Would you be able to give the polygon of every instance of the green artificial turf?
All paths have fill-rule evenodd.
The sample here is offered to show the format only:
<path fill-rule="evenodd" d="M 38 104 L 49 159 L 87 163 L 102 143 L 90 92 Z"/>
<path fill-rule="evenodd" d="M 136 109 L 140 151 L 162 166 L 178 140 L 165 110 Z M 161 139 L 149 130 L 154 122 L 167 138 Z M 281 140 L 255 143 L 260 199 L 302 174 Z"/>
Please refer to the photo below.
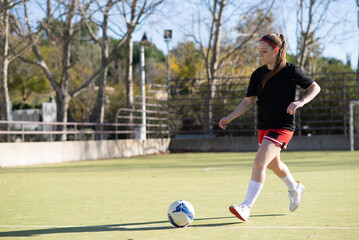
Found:
<path fill-rule="evenodd" d="M 268 170 L 265 185 L 253 208 L 248 223 L 243 223 L 228 212 L 229 204 L 239 204 L 244 200 L 251 173 L 251 166 L 255 153 L 195 153 L 160 155 L 121 159 L 80 162 L 17 168 L 0 168 L 0 239 L 182 239 L 359 239 L 359 193 L 358 189 L 359 171 L 359 152 L 331 152 L 282 152 L 282 159 L 289 167 L 294 177 L 307 187 L 299 209 L 292 214 L 289 210 L 286 185 Z M 167 220 L 167 209 L 172 202 L 181 199 L 188 201 L 195 207 L 195 219 L 190 227 L 178 229 L 173 227 Z"/>

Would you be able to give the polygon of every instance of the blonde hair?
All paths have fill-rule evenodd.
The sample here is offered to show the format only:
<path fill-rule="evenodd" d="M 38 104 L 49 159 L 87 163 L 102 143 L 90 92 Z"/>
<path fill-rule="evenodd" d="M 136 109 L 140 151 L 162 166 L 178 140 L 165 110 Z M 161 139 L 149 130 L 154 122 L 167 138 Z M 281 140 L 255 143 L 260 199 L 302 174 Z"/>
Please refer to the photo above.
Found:
<path fill-rule="evenodd" d="M 274 76 L 286 66 L 286 40 L 283 34 L 273 33 L 271 33 L 264 36 L 260 39 L 260 41 L 264 41 L 268 43 L 274 48 L 278 48 L 278 53 L 276 58 L 276 62 L 273 70 L 266 75 L 263 81 L 263 83 L 262 87 Z"/>

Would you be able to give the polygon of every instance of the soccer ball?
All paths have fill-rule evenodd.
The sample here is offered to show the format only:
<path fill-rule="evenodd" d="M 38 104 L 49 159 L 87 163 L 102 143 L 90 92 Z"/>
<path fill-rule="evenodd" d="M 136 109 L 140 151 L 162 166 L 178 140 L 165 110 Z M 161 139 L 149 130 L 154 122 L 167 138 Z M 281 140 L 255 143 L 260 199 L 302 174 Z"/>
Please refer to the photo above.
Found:
<path fill-rule="evenodd" d="M 195 212 L 193 207 L 189 202 L 182 200 L 181 200 L 173 202 L 169 207 L 168 212 L 168 217 L 171 224 L 176 227 L 186 227 L 192 223 L 194 219 Z"/>

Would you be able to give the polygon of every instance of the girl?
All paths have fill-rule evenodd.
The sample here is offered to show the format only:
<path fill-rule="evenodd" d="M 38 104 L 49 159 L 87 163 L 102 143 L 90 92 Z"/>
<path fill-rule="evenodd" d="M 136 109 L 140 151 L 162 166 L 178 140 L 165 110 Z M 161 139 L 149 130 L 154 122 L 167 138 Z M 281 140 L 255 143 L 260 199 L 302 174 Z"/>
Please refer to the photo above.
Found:
<path fill-rule="evenodd" d="M 254 160 L 252 168 L 252 173 L 248 188 L 246 197 L 243 203 L 239 205 L 231 205 L 229 208 L 230 212 L 243 221 L 247 221 L 251 208 L 259 195 L 265 180 L 266 167 L 273 171 L 287 186 L 289 190 L 290 202 L 289 211 L 294 211 L 298 208 L 303 193 L 305 189 L 305 186 L 295 181 L 288 168 L 280 159 L 280 150 L 286 148 L 293 135 L 295 128 L 294 114 L 296 110 L 312 100 L 320 91 L 319 85 L 306 75 L 299 68 L 292 64 L 286 62 L 286 42 L 285 37 L 281 34 L 272 33 L 262 37 L 259 42 L 259 53 L 263 66 L 258 68 L 252 73 L 246 96 L 231 114 L 221 119 L 219 125 L 222 129 L 226 129 L 226 125 L 236 118 L 240 116 L 250 108 L 257 97 L 258 113 L 258 137 L 259 147 Z M 303 98 L 295 102 L 296 84 L 307 91 Z"/>

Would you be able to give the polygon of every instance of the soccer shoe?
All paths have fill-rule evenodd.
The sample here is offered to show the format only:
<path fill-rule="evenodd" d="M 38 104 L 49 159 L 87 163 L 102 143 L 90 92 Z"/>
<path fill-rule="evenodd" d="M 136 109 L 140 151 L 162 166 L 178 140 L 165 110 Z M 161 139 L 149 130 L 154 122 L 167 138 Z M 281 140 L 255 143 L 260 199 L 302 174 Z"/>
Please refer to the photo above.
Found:
<path fill-rule="evenodd" d="M 302 195 L 305 189 L 305 186 L 301 184 L 297 181 L 298 184 L 297 189 L 288 191 L 289 192 L 289 196 L 290 202 L 289 210 L 293 212 L 294 211 L 298 208 L 301 200 Z"/>
<path fill-rule="evenodd" d="M 239 206 L 233 205 L 232 204 L 229 208 L 229 211 L 233 214 L 238 218 L 244 221 L 245 223 L 248 219 L 250 214 L 250 208 L 245 204 L 240 204 Z"/>

